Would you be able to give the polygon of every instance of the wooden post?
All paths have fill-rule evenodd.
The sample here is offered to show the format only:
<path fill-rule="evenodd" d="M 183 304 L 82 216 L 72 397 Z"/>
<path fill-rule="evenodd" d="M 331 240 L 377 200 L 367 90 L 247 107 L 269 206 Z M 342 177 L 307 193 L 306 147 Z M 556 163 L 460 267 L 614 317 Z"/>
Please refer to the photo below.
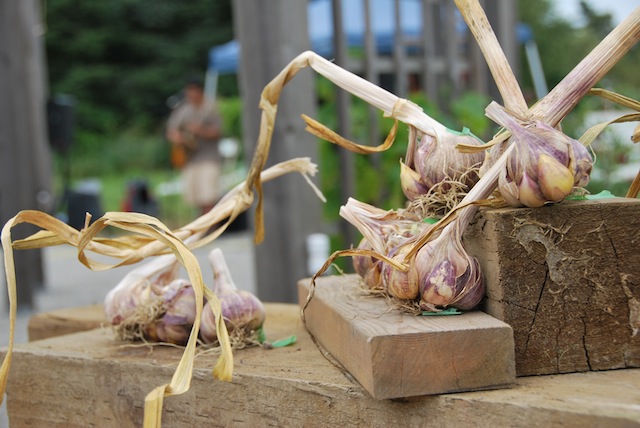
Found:
<path fill-rule="evenodd" d="M 335 146 L 339 158 L 341 197 L 341 202 L 346 203 L 347 199 L 355 194 L 355 157 L 353 153 Z M 347 59 L 347 55 L 346 38 L 344 32 L 342 9 L 342 0 L 332 0 L 332 15 L 334 30 L 334 37 L 333 41 L 334 53 L 336 64 L 342 67 L 346 67 Z M 338 118 L 336 132 L 346 138 L 351 140 L 351 116 L 349 113 L 351 101 L 351 95 L 343 89 L 336 87 L 336 114 Z M 338 229 L 342 238 L 341 246 L 346 248 L 351 245 L 357 246 L 357 235 L 353 226 L 345 220 L 341 218 Z"/>
<path fill-rule="evenodd" d="M 371 0 L 364 0 L 363 4 L 364 18 L 364 51 L 365 55 L 364 62 L 364 75 L 365 79 L 378 86 L 380 85 L 378 50 L 372 26 L 372 19 Z M 380 144 L 380 120 L 381 116 L 380 112 L 375 106 L 368 105 L 368 139 L 369 145 L 374 146 Z M 372 167 L 379 173 L 382 174 L 382 168 L 381 155 L 378 153 L 370 155 Z M 375 201 L 375 205 L 382 205 L 387 192 L 382 190 Z"/>
<path fill-rule="evenodd" d="M 400 0 L 394 0 L 394 12 L 395 30 L 394 34 L 395 40 L 393 52 L 393 58 L 395 69 L 395 84 L 394 91 L 396 95 L 402 98 L 406 98 L 408 95 L 408 80 L 407 71 L 405 66 L 406 60 L 406 48 L 402 25 Z"/>
<path fill-rule="evenodd" d="M 46 106 L 45 63 L 41 37 L 42 27 L 40 20 L 40 2 L 36 0 L 0 0 L 0 100 L 0 186 L 0 218 L 2 225 L 21 210 L 30 209 L 48 210 L 52 201 L 51 184 L 52 178 L 50 152 L 46 135 L 45 110 Z M 15 263 L 18 286 L 18 305 L 31 308 L 33 304 L 33 290 L 43 283 L 43 274 L 41 254 L 39 250 L 15 251 Z M 13 237 L 21 237 L 32 231 L 27 228 L 19 228 Z"/>
<path fill-rule="evenodd" d="M 516 31 L 517 5 L 515 1 L 509 0 L 500 0 L 498 1 L 487 1 L 483 3 L 485 11 L 503 51 L 517 78 L 519 74 L 518 45 Z M 486 78 L 489 78 L 489 95 L 491 99 L 498 100 L 502 103 L 502 98 L 491 75 L 487 74 Z M 478 44 L 474 40 L 473 44 Z"/>
<path fill-rule="evenodd" d="M 437 4 L 435 4 L 435 0 L 423 0 L 423 36 L 422 40 L 423 46 L 423 86 L 426 96 L 434 102 L 438 102 L 437 77 L 437 73 L 435 69 L 435 62 L 437 57 L 436 46 L 437 42 L 436 29 L 435 27 L 438 20 L 436 13 L 439 9 Z"/>
<path fill-rule="evenodd" d="M 264 86 L 296 56 L 310 47 L 307 31 L 307 2 L 292 0 L 233 0 L 235 33 L 241 44 L 240 87 L 243 99 L 243 127 L 245 151 L 250 159 L 253 153 L 260 123 L 259 99 Z M 264 186 L 265 231 L 265 241 L 255 249 L 258 294 L 261 299 L 269 301 L 296 302 L 296 281 L 309 275 L 306 269 L 306 254 L 305 241 L 309 234 L 321 231 L 321 204 L 299 175 L 288 175 Z M 313 82 L 314 73 L 310 70 L 303 70 L 286 86 L 280 99 L 268 166 L 294 157 L 309 156 L 317 162 L 317 139 L 304 131 L 305 124 L 300 118 L 301 112 L 316 118 L 316 99 Z"/>

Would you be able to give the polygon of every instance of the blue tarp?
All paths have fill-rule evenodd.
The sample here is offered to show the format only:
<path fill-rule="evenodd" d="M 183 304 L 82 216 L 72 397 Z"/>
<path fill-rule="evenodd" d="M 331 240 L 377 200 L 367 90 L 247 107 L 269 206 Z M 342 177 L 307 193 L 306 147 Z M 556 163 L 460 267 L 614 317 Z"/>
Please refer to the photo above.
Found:
<path fill-rule="evenodd" d="M 327 57 L 332 56 L 333 48 L 333 25 L 331 0 L 310 0 L 308 7 L 308 26 L 311 49 L 320 55 Z M 395 24 L 394 0 L 370 0 L 371 18 L 372 29 L 378 51 L 382 53 L 390 53 L 394 43 Z M 346 42 L 348 47 L 362 46 L 364 42 L 365 25 L 363 1 L 350 0 L 342 2 L 342 13 Z M 220 74 L 232 74 L 237 72 L 239 60 L 240 45 L 235 39 L 227 43 L 211 48 L 209 52 L 209 69 Z M 422 0 L 400 0 L 400 22 L 403 34 L 408 37 L 420 35 L 422 31 Z"/>

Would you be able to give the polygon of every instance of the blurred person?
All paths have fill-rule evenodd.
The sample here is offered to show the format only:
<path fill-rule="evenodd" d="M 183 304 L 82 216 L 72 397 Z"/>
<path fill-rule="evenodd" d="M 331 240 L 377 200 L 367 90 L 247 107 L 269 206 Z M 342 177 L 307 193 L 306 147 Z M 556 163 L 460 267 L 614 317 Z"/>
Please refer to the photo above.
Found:
<path fill-rule="evenodd" d="M 184 101 L 173 110 L 168 120 L 166 136 L 173 146 L 172 159 L 177 152 L 177 166 L 182 168 L 184 191 L 184 198 L 187 203 L 200 209 L 201 214 L 208 212 L 215 204 L 219 196 L 219 182 L 221 167 L 221 161 L 218 146 L 221 135 L 221 119 L 216 110 L 213 102 L 205 97 L 203 81 L 196 79 L 189 79 L 184 88 Z"/>

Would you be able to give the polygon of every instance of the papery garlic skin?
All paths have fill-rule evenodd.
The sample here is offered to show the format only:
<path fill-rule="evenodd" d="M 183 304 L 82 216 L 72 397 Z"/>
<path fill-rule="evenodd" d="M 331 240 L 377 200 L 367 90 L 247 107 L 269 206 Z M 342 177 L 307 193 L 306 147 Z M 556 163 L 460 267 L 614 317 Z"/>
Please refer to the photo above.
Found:
<path fill-rule="evenodd" d="M 171 282 L 177 277 L 179 266 L 177 259 L 172 255 L 165 255 L 153 259 L 128 273 L 105 297 L 104 307 L 105 315 L 112 325 L 117 325 L 134 316 L 141 305 L 148 304 L 157 299 L 161 291 L 156 292 Z"/>
<path fill-rule="evenodd" d="M 441 236 L 435 240 L 430 242 L 418 251 L 415 261 L 420 287 L 420 305 L 423 310 L 430 311 L 436 311 L 442 308 L 452 307 L 463 310 L 469 310 L 478 305 L 484 296 L 485 290 L 484 280 L 477 259 L 468 255 L 454 234 L 444 232 Z"/>
<path fill-rule="evenodd" d="M 420 174 L 405 164 L 404 162 L 400 161 L 400 173 L 401 189 L 408 200 L 413 200 L 429 192 L 429 187 L 422 182 Z"/>
<path fill-rule="evenodd" d="M 481 152 L 470 154 L 461 152 L 455 147 L 460 144 L 481 146 L 483 142 L 474 136 L 450 131 L 444 129 L 433 130 L 433 134 L 424 134 L 416 144 L 410 144 L 408 148 L 413 153 L 407 153 L 406 164 L 401 162 L 401 183 L 403 192 L 409 200 L 413 200 L 422 195 L 426 194 L 436 186 L 441 185 L 440 190 L 445 191 L 450 187 L 444 181 L 454 181 L 459 182 L 470 188 L 480 179 L 476 171 L 484 160 L 485 154 Z"/>
<path fill-rule="evenodd" d="M 257 330 L 262 326 L 266 318 L 266 314 L 264 306 L 260 300 L 248 291 L 241 290 L 237 290 L 237 292 L 229 293 L 219 296 L 222 310 L 222 315 L 227 329 L 230 333 L 236 330 L 243 330 L 250 332 Z M 214 314 L 208 301 L 203 308 L 202 322 L 200 329 L 200 337 L 203 342 L 207 344 L 215 343 L 217 339 L 217 331 Z"/>
<path fill-rule="evenodd" d="M 233 281 L 229 270 L 221 250 L 216 248 L 209 255 L 209 259 L 214 275 L 214 283 L 212 289 L 220 301 L 222 316 L 229 332 L 240 329 L 250 332 L 259 329 L 265 321 L 266 315 L 265 307 L 259 299 L 250 292 L 238 289 Z M 204 305 L 200 329 L 200 338 L 205 344 L 214 343 L 217 339 L 217 332 L 214 314 L 209 301 Z"/>
<path fill-rule="evenodd" d="M 541 207 L 545 204 L 561 201 L 570 194 L 575 186 L 584 186 L 588 183 L 593 164 L 593 159 L 585 147 L 578 141 L 567 136 L 560 131 L 539 121 L 520 123 L 496 103 L 492 102 L 486 109 L 487 116 L 511 132 L 513 144 L 517 147 L 508 157 L 506 169 L 499 176 L 498 187 L 506 202 L 513 206 Z"/>
<path fill-rule="evenodd" d="M 367 249 L 371 249 L 381 254 L 387 254 L 398 248 L 418 234 L 429 225 L 421 222 L 415 214 L 390 210 L 384 210 L 349 197 L 346 204 L 340 207 L 339 214 L 357 228 L 363 236 L 367 244 Z"/>
<path fill-rule="evenodd" d="M 196 308 L 195 293 L 190 283 L 185 280 L 178 279 L 172 282 L 166 289 L 164 299 L 164 313 L 160 319 L 155 323 L 155 335 L 158 341 L 183 345 L 187 343 L 196 315 Z"/>
<path fill-rule="evenodd" d="M 418 297 L 420 290 L 417 272 L 414 265 L 410 264 L 408 271 L 399 270 L 387 263 L 381 262 L 381 276 L 384 288 L 390 295 L 399 299 L 408 300 L 412 300 Z M 404 258 L 405 251 L 400 251 L 392 257 L 400 263 Z"/>
<path fill-rule="evenodd" d="M 383 286 L 381 276 L 381 261 L 371 256 L 362 256 L 359 255 L 353 256 L 352 261 L 354 270 L 363 280 L 368 289 L 381 289 Z M 372 250 L 373 248 L 366 238 L 362 238 L 358 247 L 358 249 L 367 250 Z"/>

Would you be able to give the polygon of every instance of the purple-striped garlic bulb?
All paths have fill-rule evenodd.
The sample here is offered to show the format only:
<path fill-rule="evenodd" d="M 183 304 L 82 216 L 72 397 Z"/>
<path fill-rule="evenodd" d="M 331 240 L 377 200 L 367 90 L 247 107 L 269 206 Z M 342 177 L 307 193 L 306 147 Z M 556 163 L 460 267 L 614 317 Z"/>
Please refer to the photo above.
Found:
<path fill-rule="evenodd" d="M 263 325 L 266 315 L 264 306 L 258 298 L 248 291 L 238 289 L 233 281 L 222 251 L 216 248 L 209 255 L 209 260 L 213 271 L 214 281 L 212 289 L 220 301 L 222 310 L 222 316 L 229 333 L 241 329 L 249 333 L 258 329 Z M 215 343 L 217 339 L 217 333 L 214 315 L 208 301 L 203 310 L 202 321 L 200 331 L 200 337 L 204 343 Z"/>

